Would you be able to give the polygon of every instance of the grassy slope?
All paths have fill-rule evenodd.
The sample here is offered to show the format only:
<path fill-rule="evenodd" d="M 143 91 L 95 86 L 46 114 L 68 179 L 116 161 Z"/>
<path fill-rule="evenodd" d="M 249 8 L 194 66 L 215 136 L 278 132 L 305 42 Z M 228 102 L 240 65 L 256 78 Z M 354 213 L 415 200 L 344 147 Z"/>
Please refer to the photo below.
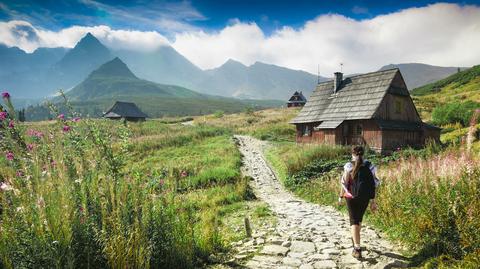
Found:
<path fill-rule="evenodd" d="M 108 136 L 109 144 L 113 144 L 114 154 L 127 161 L 123 171 L 125 177 L 120 180 L 128 189 L 129 196 L 140 197 L 145 191 L 157 197 L 154 201 L 165 201 L 165 212 L 176 207 L 180 219 L 188 212 L 195 212 L 187 221 L 189 227 L 194 227 L 194 233 L 186 233 L 167 223 L 159 231 L 166 233 L 171 232 L 185 242 L 192 241 L 196 244 L 180 250 L 172 258 L 171 268 L 187 268 L 196 267 L 207 260 L 210 255 L 225 251 L 230 246 L 230 242 L 244 239 L 243 224 L 244 216 L 249 215 L 253 227 L 259 227 L 261 223 L 274 221 L 264 203 L 254 200 L 245 180 L 240 176 L 241 156 L 231 137 L 232 131 L 226 128 L 202 125 L 196 126 L 186 126 L 179 124 L 167 124 L 159 120 L 151 120 L 141 123 L 128 123 L 127 129 L 131 132 L 130 147 L 126 156 L 121 151 L 121 142 L 116 135 Z M 149 247 L 150 242 L 139 241 L 134 238 L 129 240 L 129 248 L 119 245 L 114 249 L 108 249 L 108 257 L 118 257 L 119 262 L 124 252 L 142 247 Z M 81 120 L 78 124 L 70 123 L 75 133 L 84 122 L 94 122 L 100 130 L 118 131 L 123 126 L 120 122 L 105 120 Z M 41 130 L 45 133 L 59 129 L 59 123 L 50 122 L 18 123 L 19 128 Z M 16 173 L 7 164 L 6 158 L 0 158 L 0 175 L 10 177 Z M 3 237 L 0 241 L 0 253 L 8 253 L 15 250 L 7 244 Z M 60 189 L 67 188 L 74 181 L 63 182 L 63 176 L 54 177 Z M 35 255 L 26 253 L 24 257 L 34 257 L 31 266 L 42 267 L 37 262 L 43 251 Z M 139 253 L 137 259 L 147 262 L 151 259 L 151 252 Z M 95 156 L 100 155 L 99 149 L 95 147 L 83 147 L 87 152 Z M 77 233 L 77 227 L 65 219 L 62 225 Z M 138 230 L 125 226 L 122 232 L 135 234 Z M 15 235 L 16 240 L 31 240 L 33 238 Z M 148 210 L 143 206 L 133 205 L 134 210 Z M 139 179 L 139 189 L 132 183 L 132 179 Z M 176 246 L 169 246 L 167 241 L 166 249 L 174 251 Z M 97 241 L 98 234 L 86 234 Z M 71 244 L 83 244 L 76 237 Z M 44 267 L 54 267 L 49 261 L 45 261 Z M 60 259 L 60 255 L 49 255 L 53 260 Z M 28 200 L 23 204 L 29 208 L 32 202 Z M 59 152 L 63 152 L 63 144 L 59 142 Z M 60 138 L 68 137 L 60 131 Z M 156 238 L 147 238 L 154 244 Z M 34 250 L 36 246 L 31 246 L 28 250 Z M 54 192 L 51 199 L 57 199 Z M 75 257 L 75 264 L 81 257 Z M 53 145 L 49 140 L 46 145 Z M 72 250 L 73 255 L 79 254 Z M 32 203 L 31 208 L 37 208 Z M 130 208 L 125 205 L 125 211 Z M 122 238 L 120 234 L 116 239 Z"/>
<path fill-rule="evenodd" d="M 480 102 L 480 65 L 479 65 L 452 75 L 439 81 L 417 88 L 412 91 L 413 99 L 423 119 L 428 120 L 430 119 L 433 108 L 439 104 L 443 104 L 454 101 L 465 101 L 469 100 L 477 102 Z"/>
<path fill-rule="evenodd" d="M 245 238 L 242 228 L 243 216 L 250 215 L 253 226 L 264 221 L 270 221 L 271 217 L 269 214 L 256 214 L 255 212 L 265 207 L 263 202 L 253 201 L 250 191 L 240 174 L 241 156 L 232 139 L 230 130 L 222 127 L 203 126 L 186 126 L 179 124 L 166 124 L 158 120 L 153 120 L 142 123 L 133 123 L 129 125 L 133 134 L 132 161 L 128 168 L 154 175 L 160 175 L 165 181 L 164 185 L 179 189 L 177 201 L 189 207 L 193 207 L 197 213 L 196 229 L 203 242 L 205 254 L 215 253 L 228 247 L 230 242 L 237 241 Z M 179 176 L 183 170 L 187 173 L 186 177 Z"/>

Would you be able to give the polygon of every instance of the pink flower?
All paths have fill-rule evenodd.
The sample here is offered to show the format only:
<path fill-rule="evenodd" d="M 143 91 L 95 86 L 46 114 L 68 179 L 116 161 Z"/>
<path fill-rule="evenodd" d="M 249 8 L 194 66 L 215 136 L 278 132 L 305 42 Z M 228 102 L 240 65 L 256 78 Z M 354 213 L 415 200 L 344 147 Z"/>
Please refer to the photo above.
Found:
<path fill-rule="evenodd" d="M 180 175 L 182 177 L 187 177 L 188 175 L 189 174 L 185 171 L 182 171 Z"/>
<path fill-rule="evenodd" d="M 59 119 L 64 120 L 65 119 L 65 115 L 64 114 L 60 114 L 56 117 Z"/>
<path fill-rule="evenodd" d="M 0 190 L 4 191 L 8 191 L 13 189 L 10 185 L 4 182 L 3 181 L 0 185 Z"/>
<path fill-rule="evenodd" d="M 34 148 L 34 144 L 27 144 L 27 149 L 28 151 L 32 151 Z"/>
<path fill-rule="evenodd" d="M 80 121 L 80 117 L 75 117 L 71 120 L 74 122 L 79 122 Z"/>
<path fill-rule="evenodd" d="M 6 153 L 6 157 L 9 161 L 13 161 L 14 157 L 14 154 L 13 153 L 9 151 L 9 152 Z"/>
<path fill-rule="evenodd" d="M 1 111 L 0 114 L 0 121 L 2 121 L 6 119 L 8 115 L 7 112 L 3 111 Z"/>
<path fill-rule="evenodd" d="M 20 170 L 19 169 L 16 173 L 17 178 L 18 177 L 22 177 L 23 176 L 23 172 Z"/>
<path fill-rule="evenodd" d="M 14 127 L 14 121 L 12 120 L 10 120 L 8 126 L 9 128 L 13 129 Z"/>
<path fill-rule="evenodd" d="M 7 99 L 10 98 L 10 94 L 9 93 L 5 91 L 6 92 L 4 92 L 1 94 L 3 98 Z"/>
<path fill-rule="evenodd" d="M 27 135 L 34 137 L 40 138 L 43 137 L 43 133 L 42 132 L 30 129 L 30 130 L 27 131 Z"/>
<path fill-rule="evenodd" d="M 69 132 L 71 129 L 71 127 L 67 125 L 66 125 L 64 126 L 63 127 L 63 132 Z"/>

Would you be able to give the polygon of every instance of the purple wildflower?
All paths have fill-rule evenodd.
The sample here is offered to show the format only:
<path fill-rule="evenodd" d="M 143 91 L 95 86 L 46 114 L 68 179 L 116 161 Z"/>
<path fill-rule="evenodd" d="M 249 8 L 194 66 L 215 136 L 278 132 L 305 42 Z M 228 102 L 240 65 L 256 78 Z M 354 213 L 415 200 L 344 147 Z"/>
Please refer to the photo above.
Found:
<path fill-rule="evenodd" d="M 13 129 L 14 127 L 14 121 L 12 120 L 10 120 L 8 126 L 9 128 Z"/>
<path fill-rule="evenodd" d="M 6 119 L 8 115 L 8 113 L 4 111 L 1 111 L 0 114 L 0 121 L 2 121 Z"/>
<path fill-rule="evenodd" d="M 27 144 L 27 149 L 28 151 L 32 151 L 34 148 L 34 144 Z"/>
<path fill-rule="evenodd" d="M 65 119 L 65 115 L 64 114 L 60 114 L 56 117 L 59 119 L 64 120 Z"/>
<path fill-rule="evenodd" d="M 43 137 L 43 133 L 42 132 L 30 129 L 30 130 L 27 131 L 27 135 L 34 137 L 40 138 Z"/>
<path fill-rule="evenodd" d="M 14 157 L 14 154 L 13 153 L 9 151 L 9 152 L 6 153 L 6 156 L 7 160 L 12 161 L 13 161 Z"/>
<path fill-rule="evenodd" d="M 2 96 L 2 98 L 6 99 L 10 98 L 10 94 L 6 91 L 1 94 Z"/>
<path fill-rule="evenodd" d="M 182 177 L 187 177 L 188 175 L 189 174 L 185 171 L 182 171 L 180 175 Z"/>
<path fill-rule="evenodd" d="M 19 177 L 23 177 L 23 172 L 20 170 L 19 169 L 16 173 L 16 176 Z"/>
<path fill-rule="evenodd" d="M 71 120 L 74 122 L 79 122 L 80 121 L 80 117 L 75 117 Z"/>
<path fill-rule="evenodd" d="M 64 126 L 63 127 L 63 132 L 69 132 L 71 129 L 71 127 L 67 125 L 66 125 Z"/>

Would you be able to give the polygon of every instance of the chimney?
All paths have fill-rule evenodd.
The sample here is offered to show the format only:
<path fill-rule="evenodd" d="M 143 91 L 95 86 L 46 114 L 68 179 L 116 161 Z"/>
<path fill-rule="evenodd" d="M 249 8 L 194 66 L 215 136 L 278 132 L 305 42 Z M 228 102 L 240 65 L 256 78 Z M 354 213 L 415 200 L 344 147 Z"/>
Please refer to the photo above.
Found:
<path fill-rule="evenodd" d="M 340 88 L 343 77 L 343 73 L 339 72 L 335 72 L 334 75 L 334 92 L 332 93 L 337 93 L 337 92 L 339 89 Z"/>

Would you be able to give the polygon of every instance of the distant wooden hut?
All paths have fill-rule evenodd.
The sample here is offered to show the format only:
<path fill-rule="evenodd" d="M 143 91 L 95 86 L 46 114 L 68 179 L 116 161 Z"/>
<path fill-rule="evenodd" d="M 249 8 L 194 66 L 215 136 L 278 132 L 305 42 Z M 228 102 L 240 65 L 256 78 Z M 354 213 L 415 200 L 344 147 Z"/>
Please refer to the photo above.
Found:
<path fill-rule="evenodd" d="M 287 107 L 303 107 L 307 101 L 307 100 L 303 94 L 302 91 L 298 92 L 299 91 L 295 91 L 293 95 L 292 95 L 287 103 Z"/>
<path fill-rule="evenodd" d="M 296 138 L 297 142 L 310 142 L 347 145 L 358 144 L 368 145 L 372 149 L 384 153 L 388 153 L 395 149 L 407 146 L 418 147 L 424 146 L 427 140 L 439 141 L 440 133 L 440 128 L 422 122 L 413 102 L 399 69 L 393 69 L 375 72 L 354 76 L 343 79 L 343 74 L 339 72 L 335 73 L 333 80 L 319 83 L 309 100 L 298 115 L 290 122 L 296 125 L 297 134 Z"/>
<path fill-rule="evenodd" d="M 117 101 L 103 116 L 103 117 L 115 120 L 122 119 L 124 119 L 128 121 L 144 121 L 148 116 L 143 112 L 139 109 L 135 103 L 127 102 L 123 102 Z"/>

